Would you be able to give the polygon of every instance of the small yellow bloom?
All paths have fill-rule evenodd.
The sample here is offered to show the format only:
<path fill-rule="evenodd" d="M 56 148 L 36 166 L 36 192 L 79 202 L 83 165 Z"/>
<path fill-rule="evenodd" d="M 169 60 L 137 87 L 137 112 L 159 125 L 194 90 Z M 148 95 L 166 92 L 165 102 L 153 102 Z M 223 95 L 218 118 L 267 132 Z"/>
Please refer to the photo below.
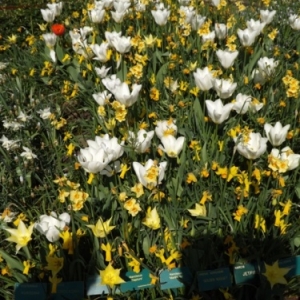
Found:
<path fill-rule="evenodd" d="M 255 229 L 259 229 L 260 228 L 264 233 L 266 232 L 266 228 L 265 219 L 261 216 L 257 214 L 255 214 L 255 223 L 254 227 Z"/>
<path fill-rule="evenodd" d="M 280 205 L 284 207 L 283 208 L 282 215 L 284 215 L 288 216 L 290 212 L 292 206 L 292 202 L 289 198 L 286 203 L 279 202 Z"/>
<path fill-rule="evenodd" d="M 109 242 L 105 245 L 104 243 L 101 244 L 101 248 L 104 252 L 105 250 L 105 261 L 110 262 L 112 261 L 112 254 L 111 256 L 112 251 L 115 251 L 115 248 L 114 250 Z"/>
<path fill-rule="evenodd" d="M 56 276 L 58 272 L 62 269 L 64 262 L 64 258 L 62 257 L 47 256 L 46 259 L 46 260 L 48 263 L 48 265 L 44 268 L 51 271 L 52 272 L 52 276 Z"/>
<path fill-rule="evenodd" d="M 32 224 L 27 228 L 25 224 L 24 224 L 22 220 L 20 220 L 17 229 L 7 228 L 2 228 L 11 234 L 12 235 L 8 238 L 5 239 L 10 242 L 16 243 L 16 253 L 23 247 L 27 246 L 28 242 L 32 239 L 31 236 L 33 231 L 34 223 Z"/>
<path fill-rule="evenodd" d="M 261 274 L 264 275 L 266 277 L 270 284 L 272 289 L 275 284 L 282 284 L 286 285 L 287 284 L 287 280 L 283 277 L 290 271 L 290 268 L 280 268 L 278 264 L 278 261 L 277 261 L 272 265 L 267 265 L 265 262 L 265 272 Z"/>
<path fill-rule="evenodd" d="M 206 205 L 204 204 L 208 201 L 212 201 L 212 193 L 211 195 L 210 191 L 204 191 L 202 194 L 202 199 L 201 197 L 200 204 L 202 205 Z"/>
<path fill-rule="evenodd" d="M 36 265 L 29 260 L 25 261 L 23 261 L 24 268 L 23 270 L 23 274 L 28 275 L 30 268 L 32 268 Z"/>
<path fill-rule="evenodd" d="M 111 288 L 115 287 L 114 286 L 125 282 L 120 276 L 120 270 L 122 269 L 115 269 L 109 264 L 106 268 L 105 270 L 101 271 L 100 270 L 101 284 L 107 285 Z"/>
<path fill-rule="evenodd" d="M 125 175 L 128 170 L 130 170 L 130 167 L 127 166 L 127 164 L 121 164 L 121 173 L 119 177 L 122 179 L 124 179 Z"/>
<path fill-rule="evenodd" d="M 136 193 L 136 197 L 138 198 L 140 197 L 144 194 L 143 185 L 140 183 L 136 183 L 131 189 L 132 192 Z"/>
<path fill-rule="evenodd" d="M 152 210 L 151 207 L 148 207 L 145 218 L 143 219 L 142 223 L 146 226 L 154 230 L 156 230 L 160 228 L 161 227 L 160 222 L 160 218 L 156 208 L 155 206 Z"/>
<path fill-rule="evenodd" d="M 110 226 L 111 218 L 108 220 L 104 222 L 103 222 L 102 218 L 99 218 L 99 219 L 96 224 L 97 225 L 85 225 L 90 228 L 91 228 L 95 236 L 98 237 L 104 238 L 105 237 L 116 227 L 114 226 Z"/>
<path fill-rule="evenodd" d="M 197 203 L 195 205 L 195 209 L 188 209 L 188 210 L 192 216 L 196 216 L 194 217 L 201 216 L 206 216 L 206 214 L 207 214 L 205 205 L 201 205 Z"/>
<path fill-rule="evenodd" d="M 244 205 L 239 205 L 238 208 L 234 214 L 233 212 L 234 219 L 238 221 L 239 223 L 241 219 L 241 218 L 243 215 L 248 213 L 248 209 L 243 206 Z"/>
<path fill-rule="evenodd" d="M 197 180 L 196 176 L 192 173 L 188 173 L 187 177 L 186 182 L 189 184 L 197 182 Z"/>

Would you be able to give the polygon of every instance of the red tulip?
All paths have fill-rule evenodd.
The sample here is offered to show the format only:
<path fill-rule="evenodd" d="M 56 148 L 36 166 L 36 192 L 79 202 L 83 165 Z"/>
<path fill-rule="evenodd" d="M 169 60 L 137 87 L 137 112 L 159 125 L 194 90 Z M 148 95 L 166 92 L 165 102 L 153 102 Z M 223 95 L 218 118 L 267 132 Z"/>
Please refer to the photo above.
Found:
<path fill-rule="evenodd" d="M 59 36 L 60 36 L 64 35 L 65 31 L 65 26 L 62 24 L 53 24 L 51 27 L 52 32 L 56 35 Z"/>

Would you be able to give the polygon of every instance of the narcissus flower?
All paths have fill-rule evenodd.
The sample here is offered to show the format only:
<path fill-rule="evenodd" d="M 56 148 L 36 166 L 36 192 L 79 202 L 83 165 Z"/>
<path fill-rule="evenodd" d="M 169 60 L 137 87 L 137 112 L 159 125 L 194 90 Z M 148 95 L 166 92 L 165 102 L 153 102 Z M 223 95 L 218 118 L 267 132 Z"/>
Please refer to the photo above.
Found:
<path fill-rule="evenodd" d="M 85 225 L 90 228 L 91 228 L 93 232 L 96 237 L 104 238 L 105 237 L 116 227 L 114 226 L 110 226 L 111 218 L 108 220 L 104 222 L 101 217 L 99 219 L 96 224 L 97 225 Z"/>
<path fill-rule="evenodd" d="M 57 36 L 63 36 L 65 32 L 65 26 L 63 24 L 55 23 L 57 24 L 53 24 L 51 27 L 52 32 Z"/>
<path fill-rule="evenodd" d="M 196 217 L 199 216 L 206 216 L 207 213 L 205 205 L 203 205 L 196 203 L 195 205 L 195 209 L 188 209 L 188 211 L 189 211 L 191 215 Z"/>
<path fill-rule="evenodd" d="M 16 243 L 16 253 L 23 247 L 27 246 L 28 242 L 32 239 L 31 237 L 33 230 L 34 224 L 32 224 L 27 228 L 25 224 L 20 219 L 19 224 L 17 229 L 8 228 L 4 228 L 4 230 L 5 230 L 11 234 L 11 236 L 5 240 Z"/>
<path fill-rule="evenodd" d="M 159 184 L 160 184 L 164 177 L 166 166 L 167 168 L 167 162 L 162 162 L 158 164 L 157 162 L 152 160 L 153 159 L 149 159 L 144 166 L 137 162 L 133 162 L 133 168 L 138 178 L 140 183 L 147 188 L 151 190 Z"/>
<path fill-rule="evenodd" d="M 114 269 L 110 263 L 105 269 L 100 271 L 101 283 L 102 284 L 107 285 L 111 288 L 115 287 L 114 286 L 125 282 L 120 276 L 120 270 L 122 269 Z"/>

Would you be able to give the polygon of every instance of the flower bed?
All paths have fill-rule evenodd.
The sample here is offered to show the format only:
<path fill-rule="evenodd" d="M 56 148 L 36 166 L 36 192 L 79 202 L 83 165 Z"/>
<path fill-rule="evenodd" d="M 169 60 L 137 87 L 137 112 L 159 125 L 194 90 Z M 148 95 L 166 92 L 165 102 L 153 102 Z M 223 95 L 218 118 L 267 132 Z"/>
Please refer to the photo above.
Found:
<path fill-rule="evenodd" d="M 299 143 L 299 56 L 300 4 L 266 0 L 251 3 L 220 0 L 200 1 L 133 2 L 104 0 L 84 3 L 56 2 L 46 4 L 30 27 L 22 26 L 1 39 L 0 86 L 1 112 L 1 194 L 2 198 L 0 266 L 1 270 L 0 293 L 6 299 L 23 299 L 27 294 L 53 298 L 168 299 L 273 299 L 298 292 L 298 258 L 300 242 L 299 203 L 300 194 L 299 175 L 300 150 Z"/>

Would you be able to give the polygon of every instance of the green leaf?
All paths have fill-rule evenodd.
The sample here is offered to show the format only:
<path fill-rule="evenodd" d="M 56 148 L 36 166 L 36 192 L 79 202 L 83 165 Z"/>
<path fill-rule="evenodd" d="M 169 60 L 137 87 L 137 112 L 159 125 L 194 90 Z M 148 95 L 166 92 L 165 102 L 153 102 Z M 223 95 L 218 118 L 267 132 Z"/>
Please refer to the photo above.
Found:
<path fill-rule="evenodd" d="M 142 246 L 143 248 L 143 252 L 146 254 L 144 255 L 149 255 L 149 250 L 151 245 L 150 240 L 148 235 L 144 238 Z"/>
<path fill-rule="evenodd" d="M 165 76 L 167 73 L 169 64 L 168 62 L 164 64 L 159 70 L 156 76 L 157 81 L 158 83 L 162 83 Z"/>
<path fill-rule="evenodd" d="M 300 236 L 296 236 L 293 241 L 295 247 L 299 247 L 300 245 Z"/>
<path fill-rule="evenodd" d="M 299 200 L 300 198 L 300 187 L 298 184 L 295 189 L 295 192 L 298 198 Z"/>
<path fill-rule="evenodd" d="M 57 42 L 56 49 L 56 54 L 59 61 L 62 62 L 63 59 L 65 55 L 63 51 L 63 50 Z"/>
<path fill-rule="evenodd" d="M 15 269 L 22 271 L 23 271 L 24 267 L 22 263 L 18 260 L 13 258 L 3 250 L 1 248 L 0 250 L 0 254 L 2 257 L 6 262 L 9 266 L 10 268 Z"/>
<path fill-rule="evenodd" d="M 78 81 L 79 70 L 72 66 L 70 66 L 67 68 L 67 72 L 69 73 L 71 79 L 76 82 Z"/>

